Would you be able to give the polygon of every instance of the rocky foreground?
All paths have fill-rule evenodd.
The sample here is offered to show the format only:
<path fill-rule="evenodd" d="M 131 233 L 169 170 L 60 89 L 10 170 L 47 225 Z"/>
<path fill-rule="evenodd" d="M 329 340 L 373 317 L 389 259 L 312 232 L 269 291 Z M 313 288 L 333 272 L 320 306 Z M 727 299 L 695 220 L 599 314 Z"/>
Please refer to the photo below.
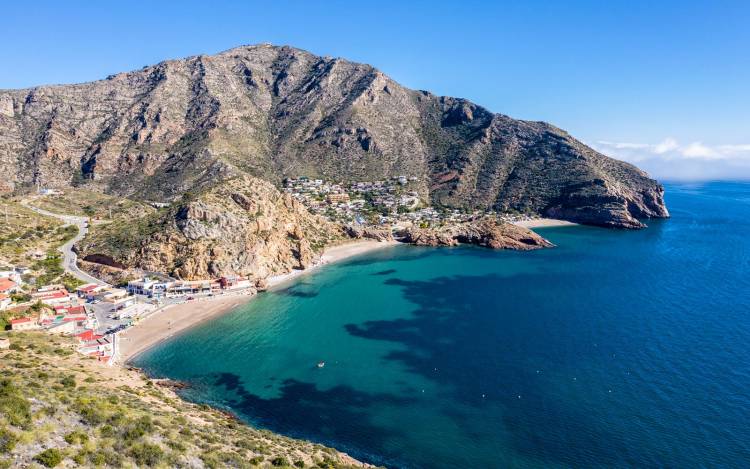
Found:
<path fill-rule="evenodd" d="M 644 226 L 638 219 L 667 216 L 662 186 L 632 165 L 606 157 L 548 123 L 517 120 L 490 111 L 469 101 L 405 88 L 371 66 L 336 58 L 317 56 L 295 48 L 261 45 L 240 47 L 217 54 L 168 61 L 91 83 L 0 91 L 0 191 L 19 192 L 35 187 L 85 188 L 140 200 L 174 202 L 187 192 L 201 192 L 244 174 L 279 184 L 284 177 L 310 176 L 341 182 L 372 181 L 400 175 L 418 178 L 420 196 L 431 205 L 451 208 L 522 212 L 588 224 L 632 228 Z"/>

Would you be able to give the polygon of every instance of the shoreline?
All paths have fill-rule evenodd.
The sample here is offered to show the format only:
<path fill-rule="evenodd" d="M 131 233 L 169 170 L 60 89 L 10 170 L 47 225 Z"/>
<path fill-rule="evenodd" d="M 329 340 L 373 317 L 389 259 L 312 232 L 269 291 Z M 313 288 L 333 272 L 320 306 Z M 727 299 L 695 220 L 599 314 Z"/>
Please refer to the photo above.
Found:
<path fill-rule="evenodd" d="M 224 314 L 252 300 L 257 294 L 237 293 L 199 298 L 181 303 L 166 306 L 144 318 L 117 336 L 116 355 L 113 360 L 114 365 L 125 366 L 137 356 L 165 340 L 180 334 L 199 324 Z M 306 269 L 298 270 L 267 278 L 269 290 L 315 270 L 322 266 L 338 262 L 357 255 L 400 244 L 396 241 L 361 240 L 333 246 L 324 250 L 318 261 Z"/>
<path fill-rule="evenodd" d="M 568 226 L 574 226 L 579 225 L 576 223 L 558 219 L 548 218 L 537 218 L 535 219 L 513 222 L 514 225 L 530 229 L 537 228 L 553 227 Z"/>
<path fill-rule="evenodd" d="M 298 277 L 314 271 L 320 267 L 329 264 L 335 263 L 360 254 L 398 245 L 403 244 L 397 241 L 360 240 L 332 246 L 324 250 L 318 261 L 306 269 L 300 270 L 294 270 L 285 274 L 278 275 L 267 278 L 268 289 L 271 289 L 294 279 Z"/>

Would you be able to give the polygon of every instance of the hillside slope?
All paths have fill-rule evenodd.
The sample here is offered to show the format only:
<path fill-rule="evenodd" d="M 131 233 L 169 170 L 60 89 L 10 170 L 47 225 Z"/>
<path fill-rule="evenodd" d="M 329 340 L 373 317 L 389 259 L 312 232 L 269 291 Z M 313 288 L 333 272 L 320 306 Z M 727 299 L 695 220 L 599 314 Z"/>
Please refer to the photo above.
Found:
<path fill-rule="evenodd" d="M 0 333 L 0 337 L 10 339 L 11 350 L 0 350 L 3 373 L 0 383 L 0 467 L 125 467 L 194 468 L 309 467 L 348 468 L 368 466 L 340 452 L 309 442 L 285 437 L 244 425 L 225 413 L 179 399 L 170 387 L 146 379 L 142 373 L 118 367 L 110 367 L 74 352 L 76 344 L 70 338 L 51 338 L 41 333 L 15 333 Z"/>
<path fill-rule="evenodd" d="M 219 54 L 167 61 L 132 72 L 118 74 L 96 82 L 0 92 L 0 170 L 7 176 L 0 190 L 22 190 L 37 184 L 53 187 L 78 186 L 148 200 L 173 200 L 186 191 L 202 188 L 243 173 L 278 183 L 286 176 L 314 176 L 342 182 L 379 179 L 397 175 L 418 176 L 422 196 L 446 207 L 524 211 L 584 223 L 624 227 L 640 227 L 639 218 L 668 216 L 661 185 L 630 164 L 607 158 L 549 124 L 516 120 L 489 111 L 468 101 L 407 89 L 371 66 L 312 54 L 295 48 L 260 45 L 234 48 Z"/>

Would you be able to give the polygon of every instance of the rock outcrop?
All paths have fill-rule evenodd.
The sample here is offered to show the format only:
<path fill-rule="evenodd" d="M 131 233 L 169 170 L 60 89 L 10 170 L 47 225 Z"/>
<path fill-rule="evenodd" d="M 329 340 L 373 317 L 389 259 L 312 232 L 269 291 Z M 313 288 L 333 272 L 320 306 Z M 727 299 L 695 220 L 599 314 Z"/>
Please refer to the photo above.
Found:
<path fill-rule="evenodd" d="M 370 239 L 378 241 L 391 241 L 394 239 L 390 227 L 378 228 L 366 226 L 347 225 L 343 227 L 343 231 L 348 237 L 356 239 Z"/>
<path fill-rule="evenodd" d="M 172 60 L 91 83 L 0 91 L 0 170 L 4 176 L 0 190 L 21 190 L 39 185 L 53 187 L 81 186 L 138 199 L 174 201 L 187 191 L 199 192 L 239 175 L 251 175 L 277 184 L 286 176 L 312 176 L 341 182 L 375 180 L 401 175 L 419 177 L 421 198 L 446 207 L 476 209 L 517 210 L 584 223 L 626 228 L 643 226 L 638 218 L 667 217 L 662 186 L 635 167 L 600 154 L 548 123 L 516 120 L 488 110 L 466 100 L 406 89 L 371 66 L 336 58 L 320 57 L 295 48 L 262 45 L 239 47 L 214 55 Z M 185 235 L 212 236 L 210 226 L 203 233 L 187 225 Z M 195 206 L 186 224 L 202 209 Z"/>
<path fill-rule="evenodd" d="M 481 221 L 463 223 L 439 228 L 408 228 L 398 233 L 402 241 L 411 244 L 425 246 L 454 246 L 460 244 L 470 244 L 495 249 L 530 250 L 554 246 L 550 242 L 531 230 L 511 224 L 486 219 Z"/>
<path fill-rule="evenodd" d="M 260 286 L 268 276 L 308 267 L 326 244 L 343 238 L 339 227 L 318 216 L 313 215 L 302 205 L 287 194 L 282 194 L 269 183 L 255 178 L 244 176 L 229 180 L 202 193 L 187 196 L 164 212 L 157 214 L 147 221 L 141 220 L 131 221 L 144 225 L 140 231 L 126 233 L 117 223 L 94 230 L 77 248 L 87 259 L 108 258 L 121 265 L 146 271 L 165 272 L 182 279 L 216 278 L 225 275 L 242 275 L 258 281 Z M 123 242 L 130 245 L 128 249 L 122 249 Z"/>

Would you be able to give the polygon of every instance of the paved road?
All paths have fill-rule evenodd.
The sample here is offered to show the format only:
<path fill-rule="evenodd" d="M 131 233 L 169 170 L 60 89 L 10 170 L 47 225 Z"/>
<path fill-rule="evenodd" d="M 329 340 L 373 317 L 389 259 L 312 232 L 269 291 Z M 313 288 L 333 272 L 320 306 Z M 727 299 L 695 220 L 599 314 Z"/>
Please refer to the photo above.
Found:
<path fill-rule="evenodd" d="M 77 255 L 72 249 L 75 244 L 85 237 L 88 231 L 88 218 L 68 215 L 63 215 L 51 212 L 29 205 L 26 200 L 21 203 L 28 208 L 40 214 L 60 219 L 68 225 L 75 225 L 78 229 L 78 234 L 58 249 L 64 254 L 63 266 L 66 271 L 78 279 L 86 283 L 94 283 L 107 286 L 108 284 L 84 272 L 77 267 Z"/>

